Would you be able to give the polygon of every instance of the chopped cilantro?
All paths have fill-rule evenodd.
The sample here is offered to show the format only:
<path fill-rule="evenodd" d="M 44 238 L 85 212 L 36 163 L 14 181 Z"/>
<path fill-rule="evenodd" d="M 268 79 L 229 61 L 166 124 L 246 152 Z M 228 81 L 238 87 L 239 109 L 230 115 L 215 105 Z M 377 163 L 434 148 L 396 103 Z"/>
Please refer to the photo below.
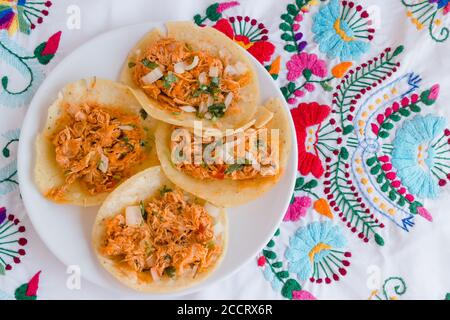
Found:
<path fill-rule="evenodd" d="M 165 184 L 160 190 L 160 194 L 161 196 L 168 192 L 174 191 L 170 188 L 168 188 Z"/>
<path fill-rule="evenodd" d="M 226 108 L 224 103 L 216 103 L 208 107 L 208 110 L 210 114 L 214 117 L 219 118 L 223 117 L 225 113 L 225 108 Z"/>
<path fill-rule="evenodd" d="M 142 119 L 145 120 L 148 116 L 147 112 L 143 109 L 140 109 L 139 113 Z"/>
<path fill-rule="evenodd" d="M 176 271 L 175 267 L 171 266 L 164 268 L 164 275 L 165 273 L 168 277 L 172 278 L 176 275 Z"/>
<path fill-rule="evenodd" d="M 218 77 L 214 77 L 212 78 L 211 79 L 211 86 L 215 86 L 218 87 L 219 85 L 220 80 L 219 79 Z"/>
<path fill-rule="evenodd" d="M 143 140 L 142 139 L 139 143 L 141 147 L 145 147 L 147 143 L 147 141 Z"/>
<path fill-rule="evenodd" d="M 173 83 L 175 83 L 178 79 L 176 75 L 172 72 L 167 72 L 169 73 L 165 76 L 164 77 L 164 84 L 163 84 L 165 88 L 169 89 Z"/>
<path fill-rule="evenodd" d="M 131 61 L 128 63 L 128 68 L 132 68 L 135 67 L 136 63 Z"/>
<path fill-rule="evenodd" d="M 141 63 L 146 67 L 150 69 L 154 69 L 159 66 L 158 63 L 150 61 L 149 59 L 145 58 L 141 60 Z"/>
<path fill-rule="evenodd" d="M 230 174 L 235 171 L 241 170 L 244 166 L 243 164 L 231 164 L 225 171 L 224 173 L 226 174 Z"/>
<path fill-rule="evenodd" d="M 112 177 L 116 180 L 121 180 L 121 176 L 119 175 L 115 175 Z"/>

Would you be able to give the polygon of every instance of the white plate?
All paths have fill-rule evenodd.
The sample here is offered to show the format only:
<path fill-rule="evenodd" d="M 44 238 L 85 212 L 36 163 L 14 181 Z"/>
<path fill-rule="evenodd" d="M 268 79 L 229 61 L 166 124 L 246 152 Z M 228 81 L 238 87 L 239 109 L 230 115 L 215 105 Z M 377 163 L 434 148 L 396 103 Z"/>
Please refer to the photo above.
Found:
<path fill-rule="evenodd" d="M 57 95 L 58 91 L 67 83 L 92 76 L 116 80 L 129 51 L 144 34 L 155 27 L 163 27 L 162 23 L 152 22 L 125 27 L 105 33 L 85 43 L 59 63 L 45 80 L 35 95 L 30 105 L 22 128 L 18 153 L 18 171 L 21 194 L 30 219 L 41 238 L 51 251 L 66 265 L 76 265 L 80 267 L 82 275 L 86 279 L 105 288 L 116 290 L 131 296 L 139 294 L 121 285 L 104 270 L 99 265 L 91 247 L 91 229 L 97 209 L 96 207 L 86 209 L 67 205 L 57 205 L 47 200 L 40 194 L 33 181 L 34 151 L 34 139 L 44 124 L 48 108 Z M 293 123 L 290 119 L 291 132 L 293 139 L 292 151 L 285 174 L 277 185 L 262 197 L 248 204 L 228 210 L 229 216 L 229 247 L 223 261 L 219 267 L 209 278 L 195 286 L 179 292 L 174 295 L 191 293 L 199 290 L 234 273 L 244 264 L 255 257 L 270 239 L 280 222 L 288 206 L 293 188 L 296 174 L 297 153 Z M 272 97 L 278 97 L 284 101 L 278 88 L 266 70 L 249 54 L 257 68 L 263 100 Z"/>

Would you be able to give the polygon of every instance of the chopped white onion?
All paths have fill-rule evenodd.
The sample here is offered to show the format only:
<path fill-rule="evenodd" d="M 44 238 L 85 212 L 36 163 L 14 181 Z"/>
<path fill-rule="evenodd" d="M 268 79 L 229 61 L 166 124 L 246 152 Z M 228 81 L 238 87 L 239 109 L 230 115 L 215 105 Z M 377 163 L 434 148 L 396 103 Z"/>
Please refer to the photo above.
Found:
<path fill-rule="evenodd" d="M 212 114 L 210 112 L 206 112 L 204 116 L 205 118 L 209 120 L 212 119 Z"/>
<path fill-rule="evenodd" d="M 102 152 L 100 162 L 98 166 L 98 168 L 101 172 L 106 173 L 108 169 L 109 165 L 109 159 L 110 158 L 106 157 Z"/>
<path fill-rule="evenodd" d="M 220 209 L 217 207 L 208 202 L 206 202 L 204 206 L 205 209 L 209 215 L 216 219 L 219 217 L 220 213 Z"/>
<path fill-rule="evenodd" d="M 151 84 L 156 81 L 163 77 L 163 74 L 160 68 L 158 67 L 157 67 L 147 74 L 140 79 L 146 84 Z"/>
<path fill-rule="evenodd" d="M 188 65 L 185 65 L 185 70 L 187 71 L 191 70 L 197 66 L 199 62 L 199 58 L 198 56 L 194 56 L 192 63 Z"/>
<path fill-rule="evenodd" d="M 192 106 L 186 105 L 187 106 L 183 106 L 179 107 L 182 111 L 190 113 L 196 112 L 198 110 Z"/>
<path fill-rule="evenodd" d="M 201 72 L 198 77 L 198 80 L 200 84 L 206 84 L 207 82 L 207 77 L 206 72 Z"/>
<path fill-rule="evenodd" d="M 199 113 L 202 114 L 206 113 L 208 111 L 208 107 L 206 103 L 205 102 L 201 102 L 199 106 Z"/>
<path fill-rule="evenodd" d="M 222 223 L 219 222 L 214 225 L 214 233 L 216 237 L 224 231 L 224 227 Z"/>
<path fill-rule="evenodd" d="M 157 272 L 155 267 L 152 267 L 150 270 L 151 275 L 153 279 L 153 281 L 157 282 L 158 280 L 159 282 L 160 278 Z"/>
<path fill-rule="evenodd" d="M 178 74 L 181 74 L 185 72 L 185 63 L 183 62 L 179 62 L 174 65 L 174 72 Z"/>
<path fill-rule="evenodd" d="M 236 69 L 231 65 L 227 65 L 224 70 L 224 73 L 227 74 L 232 75 L 236 75 L 237 73 Z"/>
<path fill-rule="evenodd" d="M 125 208 L 126 225 L 129 226 L 139 226 L 143 221 L 141 211 L 139 206 L 129 206 Z"/>
<path fill-rule="evenodd" d="M 247 70 L 247 66 L 243 63 L 239 61 L 235 64 L 235 66 L 236 70 L 239 75 L 242 74 L 244 74 Z"/>
<path fill-rule="evenodd" d="M 209 70 L 209 76 L 212 77 L 218 77 L 219 75 L 219 68 L 216 66 L 211 66 Z"/>
<path fill-rule="evenodd" d="M 120 128 L 119 129 L 123 130 L 124 131 L 130 131 L 134 129 L 132 126 L 128 125 L 122 125 L 118 127 Z"/>
<path fill-rule="evenodd" d="M 225 98 L 224 102 L 225 106 L 225 111 L 227 110 L 232 101 L 233 97 L 233 93 L 231 92 L 229 92 Z"/>
<path fill-rule="evenodd" d="M 207 104 L 206 103 L 207 107 L 209 107 L 214 104 L 214 100 L 212 96 L 209 95 L 208 97 Z"/>

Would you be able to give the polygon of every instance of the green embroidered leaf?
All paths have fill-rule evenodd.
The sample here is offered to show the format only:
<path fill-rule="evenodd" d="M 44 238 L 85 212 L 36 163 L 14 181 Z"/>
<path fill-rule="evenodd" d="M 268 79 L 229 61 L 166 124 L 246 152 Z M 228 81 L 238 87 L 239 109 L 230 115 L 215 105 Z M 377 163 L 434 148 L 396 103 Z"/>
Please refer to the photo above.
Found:
<path fill-rule="evenodd" d="M 285 271 L 279 271 L 281 272 L 277 272 L 276 275 L 280 278 L 284 279 L 289 277 L 289 272 Z"/>
<path fill-rule="evenodd" d="M 301 285 L 295 280 L 293 279 L 288 279 L 283 286 L 281 292 L 282 296 L 288 299 L 292 299 L 292 292 L 294 291 L 298 291 L 302 289 Z"/>
<path fill-rule="evenodd" d="M 288 45 L 290 44 L 284 46 L 284 50 L 286 50 L 288 52 L 295 52 L 297 50 L 296 46 L 292 45 Z"/>
<path fill-rule="evenodd" d="M 291 31 L 291 26 L 289 24 L 285 23 L 281 23 L 279 26 L 280 30 L 285 31 Z"/>
<path fill-rule="evenodd" d="M 410 115 L 410 111 L 408 109 L 404 108 L 400 108 L 399 111 L 400 114 L 406 117 L 408 117 Z"/>
<path fill-rule="evenodd" d="M 1 263 L 0 265 L 0 275 L 5 275 L 5 269 L 3 265 Z"/>
<path fill-rule="evenodd" d="M 421 112 L 421 108 L 416 104 L 412 104 L 410 107 L 410 110 L 413 112 L 417 113 Z"/>
<path fill-rule="evenodd" d="M 383 129 L 390 130 L 394 128 L 394 125 L 392 123 L 388 122 L 384 122 L 381 126 Z"/>
<path fill-rule="evenodd" d="M 291 16 L 288 14 L 282 14 L 281 17 L 281 19 L 285 21 L 290 24 L 294 23 L 293 22 L 293 20 L 292 16 Z"/>
<path fill-rule="evenodd" d="M 372 167 L 375 163 L 377 161 L 377 157 L 375 156 L 373 157 L 372 157 L 366 160 L 366 164 L 370 167 Z"/>
<path fill-rule="evenodd" d="M 347 160 L 349 156 L 348 150 L 344 147 L 342 147 L 340 153 L 341 158 L 345 160 Z"/>
<path fill-rule="evenodd" d="M 299 13 L 298 9 L 297 8 L 294 4 L 290 4 L 287 6 L 287 10 L 290 15 L 295 16 Z"/>
<path fill-rule="evenodd" d="M 372 167 L 370 171 L 371 174 L 374 175 L 378 174 L 381 168 L 380 165 L 375 165 L 377 166 Z"/>
<path fill-rule="evenodd" d="M 298 177 L 296 180 L 295 186 L 295 190 L 298 190 L 303 186 L 304 182 L 304 178 L 302 177 Z"/>
<path fill-rule="evenodd" d="M 280 234 L 280 229 L 277 229 L 274 235 L 275 236 L 279 236 Z"/>
<path fill-rule="evenodd" d="M 215 21 L 219 20 L 222 16 L 222 14 L 218 12 L 217 11 L 219 4 L 220 3 L 215 3 L 211 5 L 206 9 L 206 15 L 211 21 Z"/>
<path fill-rule="evenodd" d="M 384 139 L 385 138 L 389 137 L 389 133 L 386 131 L 380 131 L 378 134 L 379 137 Z"/>
<path fill-rule="evenodd" d="M 305 68 L 302 73 L 304 78 L 307 80 L 305 81 L 309 81 L 312 75 L 312 71 L 310 69 L 306 68 Z"/>
<path fill-rule="evenodd" d="M 409 207 L 409 209 L 410 213 L 415 214 L 417 214 L 417 207 L 416 203 L 411 203 Z"/>
<path fill-rule="evenodd" d="M 401 117 L 397 114 L 393 113 L 389 118 L 394 121 L 397 122 L 401 120 Z"/>
<path fill-rule="evenodd" d="M 292 35 L 288 33 L 284 33 L 281 35 L 281 39 L 287 41 L 293 41 L 294 39 Z"/>
<path fill-rule="evenodd" d="M 402 53 L 404 49 L 404 47 L 405 46 L 401 45 L 397 47 L 394 51 L 392 56 L 394 57 Z"/>
<path fill-rule="evenodd" d="M 202 22 L 202 18 L 200 14 L 196 14 L 194 17 L 194 21 L 197 25 L 201 25 L 203 21 Z"/>
<path fill-rule="evenodd" d="M 304 184 L 302 189 L 311 189 L 315 188 L 318 184 L 318 182 L 314 179 L 310 181 L 305 184 Z"/>
<path fill-rule="evenodd" d="M 46 46 L 46 42 L 44 42 L 35 48 L 34 53 L 35 56 L 39 62 L 40 63 L 44 65 L 46 65 L 53 59 L 54 55 L 54 54 L 41 55 L 44 49 Z"/>
<path fill-rule="evenodd" d="M 391 190 L 389 193 L 389 199 L 393 201 L 395 201 L 397 197 L 397 195 L 395 191 L 396 190 Z"/>
<path fill-rule="evenodd" d="M 405 206 L 406 202 L 405 198 L 404 197 L 400 197 L 397 203 L 398 205 L 402 207 Z"/>
<path fill-rule="evenodd" d="M 281 268 L 283 264 L 281 261 L 276 261 L 278 262 L 274 262 L 272 265 L 272 267 L 277 268 Z"/>
<path fill-rule="evenodd" d="M 327 82 L 320 82 L 320 84 L 323 89 L 324 90 L 328 92 L 332 91 L 333 89 L 333 87 Z"/>
<path fill-rule="evenodd" d="M 3 76 L 5 77 L 2 77 L 1 82 L 3 89 L 7 89 L 8 84 L 8 80 L 9 81 L 7 76 Z"/>
<path fill-rule="evenodd" d="M 379 184 L 383 183 L 385 177 L 384 174 L 383 175 L 382 173 L 378 175 L 376 180 L 378 184 L 379 182 Z"/>
<path fill-rule="evenodd" d="M 287 87 L 289 91 L 290 93 L 291 91 L 291 93 L 295 91 L 295 84 L 294 82 L 290 82 Z"/>
<path fill-rule="evenodd" d="M 272 240 L 271 240 L 267 243 L 267 247 L 271 248 L 275 246 L 275 242 Z"/>
<path fill-rule="evenodd" d="M 25 283 L 23 284 L 15 290 L 15 296 L 16 300 L 35 300 L 38 298 L 35 296 L 29 296 L 25 293 L 27 293 L 28 285 L 29 284 Z"/>
<path fill-rule="evenodd" d="M 450 293 L 447 293 L 445 297 L 445 300 L 450 300 Z"/>
<path fill-rule="evenodd" d="M 282 93 L 285 98 L 288 97 L 289 94 L 288 89 L 287 87 L 281 87 L 280 89 Z"/>
<path fill-rule="evenodd" d="M 385 244 L 384 240 L 379 234 L 375 233 L 374 235 L 375 239 L 375 241 L 378 245 L 383 246 Z"/>
<path fill-rule="evenodd" d="M 346 135 L 352 133 L 354 130 L 354 126 L 352 125 L 348 125 L 344 127 L 343 130 L 343 134 Z"/>
<path fill-rule="evenodd" d="M 389 183 L 385 182 L 387 183 L 384 183 L 381 187 L 381 191 L 383 192 L 387 192 L 389 188 Z"/>
<path fill-rule="evenodd" d="M 272 260 L 277 258 L 277 256 L 275 252 L 270 250 L 263 250 L 263 255 L 268 259 Z"/>

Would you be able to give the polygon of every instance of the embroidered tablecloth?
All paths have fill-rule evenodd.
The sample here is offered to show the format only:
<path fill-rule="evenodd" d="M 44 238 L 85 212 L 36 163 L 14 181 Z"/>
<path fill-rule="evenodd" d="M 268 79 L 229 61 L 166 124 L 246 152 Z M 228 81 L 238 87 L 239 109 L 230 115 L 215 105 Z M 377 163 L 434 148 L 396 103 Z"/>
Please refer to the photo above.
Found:
<path fill-rule="evenodd" d="M 118 299 L 126 297 L 107 291 L 84 280 L 74 281 L 72 273 L 50 253 L 33 229 L 22 204 L 17 181 L 16 156 L 22 121 L 31 98 L 49 71 L 69 53 L 89 39 L 110 29 L 146 21 L 189 20 L 218 29 L 250 52 L 267 70 L 279 86 L 290 107 L 295 124 L 299 151 L 298 177 L 290 206 L 281 225 L 263 251 L 251 262 L 229 278 L 187 298 L 194 299 L 449 299 L 450 279 L 447 271 L 450 265 L 450 215 L 449 210 L 450 148 L 449 111 L 447 104 L 450 99 L 449 21 L 450 0 L 303 0 L 179 1 L 109 0 L 34 1 L 24 0 L 0 0 L 0 125 L 0 299 Z"/>

